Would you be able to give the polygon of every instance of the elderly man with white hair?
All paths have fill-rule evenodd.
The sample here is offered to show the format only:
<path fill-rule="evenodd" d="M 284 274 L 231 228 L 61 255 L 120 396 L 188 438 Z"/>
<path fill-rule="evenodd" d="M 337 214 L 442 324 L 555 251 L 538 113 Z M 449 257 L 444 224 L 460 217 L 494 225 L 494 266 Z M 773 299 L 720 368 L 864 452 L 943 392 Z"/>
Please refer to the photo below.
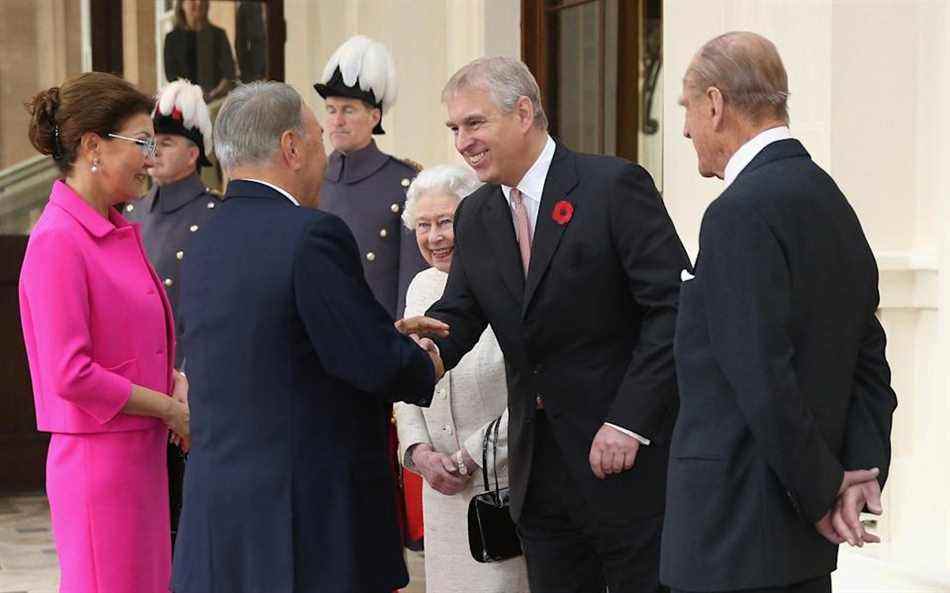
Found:
<path fill-rule="evenodd" d="M 775 44 L 752 32 L 731 32 L 706 42 L 691 61 L 684 77 L 680 103 L 685 109 L 684 135 L 694 143 L 701 176 L 724 178 L 725 188 L 704 214 L 695 271 L 684 270 L 675 343 L 676 364 L 681 406 L 672 441 L 662 555 L 662 581 L 676 590 L 811 593 L 828 593 L 840 542 L 857 545 L 878 540 L 858 521 L 861 509 L 881 513 L 880 494 L 889 467 L 891 419 L 896 403 L 885 353 L 885 334 L 875 315 L 878 304 L 878 275 L 875 260 L 854 210 L 833 180 L 813 160 L 788 127 L 788 78 Z"/>
<path fill-rule="evenodd" d="M 402 402 L 395 404 L 401 458 L 405 466 L 424 477 L 423 504 L 426 532 L 426 583 L 428 590 L 443 593 L 528 593 L 525 560 L 521 556 L 494 563 L 477 563 L 470 554 L 467 527 L 467 512 L 471 498 L 483 490 L 481 472 L 483 447 L 494 422 L 498 421 L 497 455 L 489 459 L 489 476 L 497 475 L 500 488 L 507 487 L 507 393 L 504 358 L 491 328 L 486 328 L 471 351 L 462 358 L 452 371 L 446 373 L 436 386 L 435 395 L 429 409 Z M 420 315 L 442 295 L 451 268 L 454 250 L 454 215 L 460 201 L 481 185 L 470 169 L 459 165 L 442 165 L 423 170 L 410 185 L 402 218 L 406 227 L 414 232 L 422 256 L 432 267 L 417 274 L 410 284 L 406 298 L 406 315 Z"/>

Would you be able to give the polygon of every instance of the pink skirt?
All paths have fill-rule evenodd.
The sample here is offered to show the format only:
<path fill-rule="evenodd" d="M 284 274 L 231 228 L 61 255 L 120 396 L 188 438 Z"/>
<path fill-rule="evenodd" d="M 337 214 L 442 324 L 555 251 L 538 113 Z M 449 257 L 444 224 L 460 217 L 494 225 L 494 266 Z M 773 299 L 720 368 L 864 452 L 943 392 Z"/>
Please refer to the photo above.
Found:
<path fill-rule="evenodd" d="M 60 593 L 167 593 L 170 585 L 171 553 L 166 451 L 168 430 L 162 426 L 150 430 L 88 434 L 52 434 L 47 461 L 46 482 L 51 511 L 53 533 L 61 569 Z"/>

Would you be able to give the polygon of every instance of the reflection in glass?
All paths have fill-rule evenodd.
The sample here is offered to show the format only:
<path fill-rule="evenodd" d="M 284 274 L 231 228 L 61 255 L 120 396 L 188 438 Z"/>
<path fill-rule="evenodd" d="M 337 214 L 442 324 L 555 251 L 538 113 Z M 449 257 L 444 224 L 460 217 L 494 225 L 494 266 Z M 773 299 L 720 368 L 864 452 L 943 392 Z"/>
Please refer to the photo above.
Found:
<path fill-rule="evenodd" d="M 247 82 L 268 78 L 268 59 L 266 25 L 266 8 L 260 1 L 243 1 L 238 3 L 235 26 L 235 51 L 237 58 L 241 82 Z"/>
<path fill-rule="evenodd" d="M 165 36 L 163 49 L 165 77 L 170 82 L 182 77 L 200 86 L 205 94 L 205 100 L 209 103 L 224 96 L 230 90 L 236 77 L 235 66 L 228 37 L 224 29 L 211 23 L 208 18 L 209 4 L 208 0 L 179 0 L 175 7 L 173 29 Z"/>
<path fill-rule="evenodd" d="M 602 76 L 603 69 L 601 8 L 599 2 L 593 2 L 558 11 L 554 25 L 557 29 L 558 43 L 557 60 L 557 87 L 555 108 L 560 139 L 568 146 L 580 152 L 597 153 L 605 152 L 603 132 L 605 126 L 602 120 L 605 114 L 601 104 L 604 90 Z"/>

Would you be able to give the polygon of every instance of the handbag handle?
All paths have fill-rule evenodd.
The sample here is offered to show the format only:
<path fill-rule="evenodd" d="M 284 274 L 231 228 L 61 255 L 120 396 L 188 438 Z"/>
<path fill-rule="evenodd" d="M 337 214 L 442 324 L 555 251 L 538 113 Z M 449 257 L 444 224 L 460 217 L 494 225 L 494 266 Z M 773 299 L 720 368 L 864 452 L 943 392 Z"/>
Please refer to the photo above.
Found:
<path fill-rule="evenodd" d="M 482 471 L 483 483 L 485 492 L 491 492 L 488 473 L 488 452 L 490 446 L 492 453 L 492 465 L 495 483 L 495 489 L 496 495 L 500 490 L 500 484 L 497 472 L 497 440 L 501 417 L 492 421 L 487 428 L 483 442 L 482 459 L 483 457 Z"/>

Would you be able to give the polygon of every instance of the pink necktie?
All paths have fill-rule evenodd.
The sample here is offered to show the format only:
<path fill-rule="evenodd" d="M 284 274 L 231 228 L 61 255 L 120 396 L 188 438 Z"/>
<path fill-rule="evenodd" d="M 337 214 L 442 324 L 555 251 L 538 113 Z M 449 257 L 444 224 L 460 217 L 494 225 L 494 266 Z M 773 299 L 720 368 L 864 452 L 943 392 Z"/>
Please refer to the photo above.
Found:
<path fill-rule="evenodd" d="M 530 261 L 532 234 L 526 208 L 524 204 L 522 193 L 516 188 L 512 188 L 510 194 L 514 212 L 514 218 L 517 234 L 517 240 L 525 274 L 527 276 Z"/>

